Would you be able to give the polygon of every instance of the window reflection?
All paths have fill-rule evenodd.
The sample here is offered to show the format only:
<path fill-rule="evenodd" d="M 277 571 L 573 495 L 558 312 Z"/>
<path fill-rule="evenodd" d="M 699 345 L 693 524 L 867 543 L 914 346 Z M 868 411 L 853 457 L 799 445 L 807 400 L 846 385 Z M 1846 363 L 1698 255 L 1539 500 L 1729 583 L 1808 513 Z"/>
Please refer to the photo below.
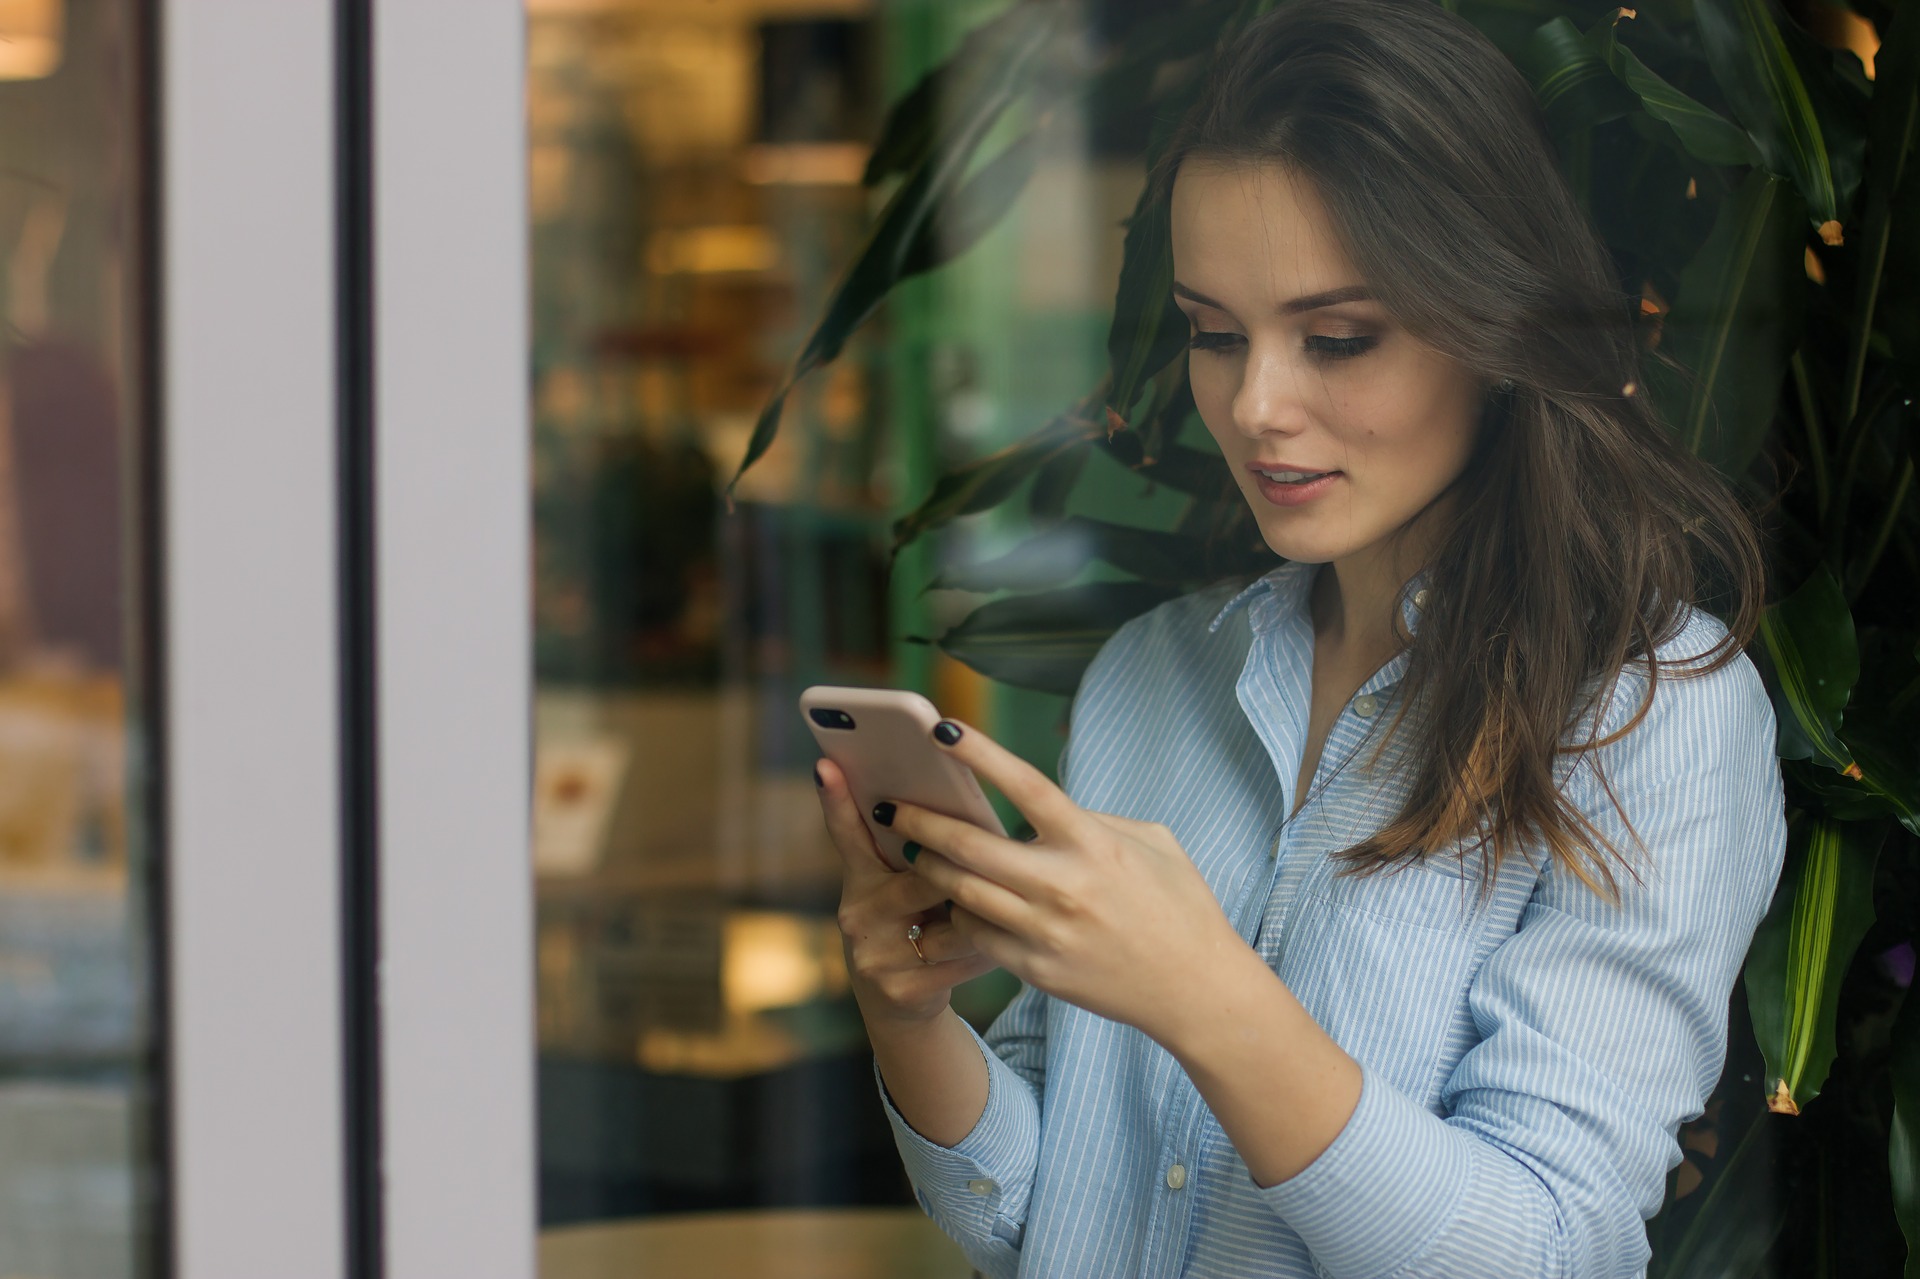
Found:
<path fill-rule="evenodd" d="M 996 5 L 905 0 L 736 0 L 690 7 L 661 0 L 529 0 L 537 734 L 533 855 L 537 879 L 542 1222 L 549 1279 L 595 1248 L 630 1266 L 686 1241 L 711 1269 L 757 1237 L 775 1259 L 827 1212 L 871 1244 L 834 1253 L 843 1274 L 968 1273 L 963 1260 L 914 1205 L 881 1110 L 834 923 L 840 876 L 809 773 L 816 751 L 795 703 L 815 682 L 913 687 L 1044 763 L 1060 743 L 1064 699 L 1000 689 L 921 643 L 962 618 L 979 597 L 925 589 L 947 553 L 980 560 L 1015 540 L 996 515 L 963 521 L 949 542 L 910 545 L 890 565 L 892 526 L 946 468 L 1004 446 L 1079 397 L 1099 375 L 1123 218 L 1140 181 L 1137 159 L 1105 160 L 1064 112 L 1025 202 L 958 264 L 901 289 L 837 360 L 800 383 L 773 449 L 743 477 L 730 511 L 718 493 L 884 195 L 859 184 L 882 111 Z M 1013 991 L 997 974 L 957 993 L 956 1007 L 983 1026 Z M 692 1213 L 714 1229 L 688 1237 Z"/>
<path fill-rule="evenodd" d="M 147 838 L 141 806 L 140 630 L 130 548 L 139 535 L 134 479 L 142 449 L 137 323 L 140 273 L 134 237 L 139 207 L 137 14 L 130 3 L 23 2 L 0 6 L 0 276 L 6 328 L 0 359 L 0 1274 L 98 1279 L 147 1273 L 152 1264 L 151 1033 L 147 1021 Z"/>

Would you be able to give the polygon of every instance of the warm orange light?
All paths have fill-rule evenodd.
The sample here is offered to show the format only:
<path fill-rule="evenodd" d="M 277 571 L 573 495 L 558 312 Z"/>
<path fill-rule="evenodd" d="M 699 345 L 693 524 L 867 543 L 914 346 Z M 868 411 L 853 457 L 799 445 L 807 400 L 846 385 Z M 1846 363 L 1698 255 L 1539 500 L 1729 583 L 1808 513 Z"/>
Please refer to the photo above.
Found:
<path fill-rule="evenodd" d="M 0 0 L 0 80 L 42 79 L 58 68 L 62 55 L 64 20 L 62 0 Z"/>

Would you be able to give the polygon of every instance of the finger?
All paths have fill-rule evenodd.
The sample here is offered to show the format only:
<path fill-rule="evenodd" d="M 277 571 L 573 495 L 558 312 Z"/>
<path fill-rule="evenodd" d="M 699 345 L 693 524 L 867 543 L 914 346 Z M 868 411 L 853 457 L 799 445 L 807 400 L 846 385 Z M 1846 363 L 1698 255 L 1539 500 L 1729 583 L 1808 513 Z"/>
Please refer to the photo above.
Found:
<path fill-rule="evenodd" d="M 919 940 L 920 955 L 933 964 L 951 963 L 975 957 L 979 954 L 977 947 L 957 930 L 951 922 L 937 920 L 921 924 L 922 934 Z"/>
<path fill-rule="evenodd" d="M 1040 770 L 988 737 L 985 733 L 958 720 L 942 720 L 932 733 L 939 747 L 968 766 L 979 776 L 993 783 L 1044 838 L 1051 835 L 1069 836 L 1086 824 L 1085 812 Z"/>
<path fill-rule="evenodd" d="M 855 802 L 843 772 L 830 760 L 822 758 L 814 765 L 828 830 L 851 878 L 856 882 L 873 883 L 897 874 L 885 861 Z"/>
<path fill-rule="evenodd" d="M 943 892 L 945 899 L 953 901 L 955 910 L 964 909 L 1006 929 L 1017 932 L 1027 931 L 1035 917 L 1033 907 L 1022 897 L 995 882 L 964 869 L 932 849 L 925 849 L 916 856 L 911 872 Z"/>
<path fill-rule="evenodd" d="M 934 850 L 965 869 L 974 872 L 1030 901 L 1047 879 L 1047 851 L 982 829 L 975 824 L 902 802 L 897 804 L 890 827 L 907 839 Z"/>
<path fill-rule="evenodd" d="M 950 925 L 958 937 L 981 955 L 1025 980 L 1024 973 L 1033 948 L 1017 934 L 999 926 L 982 916 L 956 904 L 953 910 Z"/>

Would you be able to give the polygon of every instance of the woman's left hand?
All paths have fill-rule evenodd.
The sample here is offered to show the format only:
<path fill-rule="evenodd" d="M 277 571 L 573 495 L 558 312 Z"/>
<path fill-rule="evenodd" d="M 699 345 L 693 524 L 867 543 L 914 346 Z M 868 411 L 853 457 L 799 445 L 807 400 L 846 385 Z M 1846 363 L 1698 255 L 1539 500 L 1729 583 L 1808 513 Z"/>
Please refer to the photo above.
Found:
<path fill-rule="evenodd" d="M 1165 1044 L 1206 979 L 1248 950 L 1210 888 L 1167 826 L 1083 810 L 1041 772 L 975 729 L 948 719 L 958 735 L 935 731 L 941 747 L 1002 791 L 1035 828 L 1036 839 L 1023 843 L 907 803 L 898 803 L 891 827 L 919 846 L 911 867 L 953 901 L 953 925 L 974 947 L 1032 986 L 1096 1014 L 1135 1026 Z"/>

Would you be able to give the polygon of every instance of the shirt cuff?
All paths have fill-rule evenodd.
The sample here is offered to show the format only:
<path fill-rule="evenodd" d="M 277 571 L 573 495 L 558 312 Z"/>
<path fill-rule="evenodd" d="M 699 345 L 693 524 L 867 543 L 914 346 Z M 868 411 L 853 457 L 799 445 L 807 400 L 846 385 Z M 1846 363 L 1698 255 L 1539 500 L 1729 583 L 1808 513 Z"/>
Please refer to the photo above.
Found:
<path fill-rule="evenodd" d="M 977 1031 L 968 1026 L 988 1068 L 988 1097 L 984 1111 L 972 1130 L 953 1147 L 940 1146 L 915 1131 L 895 1109 L 875 1061 L 875 1081 L 903 1163 L 923 1210 L 955 1238 L 1019 1245 L 1036 1170 L 1040 1131 L 1039 1106 L 1031 1085 L 990 1049 Z"/>
<path fill-rule="evenodd" d="M 1333 1276 L 1396 1274 L 1409 1265 L 1444 1229 L 1466 1189 L 1472 1172 L 1471 1139 L 1413 1101 L 1362 1065 L 1362 1092 L 1354 1112 L 1338 1136 L 1316 1160 L 1293 1178 L 1256 1191 L 1276 1214 L 1301 1237 L 1326 1275 Z"/>

